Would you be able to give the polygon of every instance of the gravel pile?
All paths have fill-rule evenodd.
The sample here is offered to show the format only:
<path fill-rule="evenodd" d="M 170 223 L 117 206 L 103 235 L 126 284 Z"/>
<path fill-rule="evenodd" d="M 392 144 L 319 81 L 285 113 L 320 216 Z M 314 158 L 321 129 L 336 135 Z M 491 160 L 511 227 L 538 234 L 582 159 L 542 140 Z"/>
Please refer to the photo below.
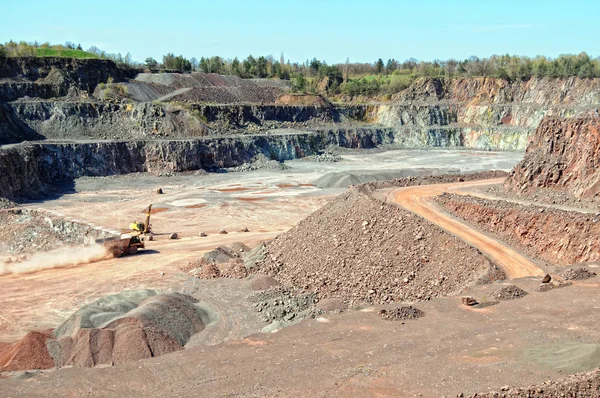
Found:
<path fill-rule="evenodd" d="M 281 287 L 274 287 L 263 291 L 251 294 L 248 298 L 253 303 L 254 307 L 259 313 L 262 320 L 268 323 L 277 322 L 279 327 L 287 326 L 299 322 L 307 317 L 311 317 L 323 312 L 315 308 L 316 298 L 313 293 L 305 294 L 292 292 L 292 290 Z"/>
<path fill-rule="evenodd" d="M 162 99 L 172 101 L 195 102 L 205 102 L 221 104 L 236 103 L 275 103 L 278 97 L 289 89 L 289 85 L 283 85 L 278 82 L 260 81 L 239 78 L 238 76 L 229 76 L 214 74 L 194 73 L 188 74 L 166 73 L 156 74 L 139 74 L 135 80 L 136 85 L 145 84 L 147 88 L 144 92 L 147 96 L 149 92 L 158 97 L 151 100 Z"/>
<path fill-rule="evenodd" d="M 565 272 L 563 276 L 564 276 L 565 280 L 583 280 L 595 277 L 596 273 L 589 270 L 585 268 L 579 268 L 577 269 L 571 269 Z"/>
<path fill-rule="evenodd" d="M 103 298 L 89 305 L 83 307 L 69 318 L 54 331 L 54 339 L 49 341 L 47 345 L 56 367 L 71 366 L 92 367 L 98 365 L 109 365 L 157 356 L 182 349 L 193 335 L 203 330 L 206 324 L 210 322 L 210 315 L 194 304 L 198 301 L 191 297 L 177 293 L 159 294 L 150 290 L 124 292 Z"/>
<path fill-rule="evenodd" d="M 456 293 L 483 278 L 487 280 L 501 278 L 501 273 L 483 256 L 474 249 L 426 221 L 396 206 L 387 204 L 372 197 L 365 185 L 350 189 L 310 216 L 286 233 L 279 236 L 267 245 L 265 259 L 256 263 L 251 272 L 271 275 L 285 286 L 292 286 L 316 293 L 318 299 L 339 298 L 348 304 L 371 303 L 383 304 L 407 300 L 428 300 L 434 297 Z M 407 184 L 411 181 L 399 180 Z"/>
<path fill-rule="evenodd" d="M 286 170 L 290 168 L 282 162 L 275 160 L 271 160 L 264 155 L 263 154 L 259 154 L 251 160 L 251 161 L 240 166 L 230 168 L 226 169 L 230 172 L 242 172 L 260 170 Z"/>
<path fill-rule="evenodd" d="M 44 252 L 63 246 L 90 243 L 96 239 L 109 236 L 109 233 L 78 222 L 71 221 L 47 212 L 27 209 L 15 209 L 0 212 L 0 254 L 15 255 L 27 253 Z"/>
<path fill-rule="evenodd" d="M 424 312 L 412 306 L 404 306 L 400 307 L 391 309 L 384 309 L 379 312 L 379 315 L 385 320 L 395 321 L 404 320 L 415 320 L 424 316 L 425 314 Z"/>
<path fill-rule="evenodd" d="M 522 289 L 514 285 L 506 286 L 500 289 L 495 291 L 490 294 L 490 298 L 493 300 L 504 301 L 518 299 L 526 296 L 528 293 Z"/>
<path fill-rule="evenodd" d="M 183 270 L 200 279 L 229 278 L 243 278 L 247 276 L 247 272 L 243 258 L 251 249 L 242 243 L 236 242 L 229 246 L 221 246 L 204 254 L 201 258 L 191 261 Z"/>
<path fill-rule="evenodd" d="M 330 162 L 332 163 L 341 161 L 343 159 L 341 156 L 331 153 L 325 153 L 323 154 L 315 155 L 304 158 L 304 159 L 308 161 L 321 162 Z"/>
<path fill-rule="evenodd" d="M 550 380 L 536 386 L 521 388 L 513 388 L 509 386 L 502 387 L 499 391 L 492 391 L 470 395 L 460 394 L 456 397 L 483 398 L 561 398 L 566 397 L 589 398 L 596 398 L 600 397 L 600 371 L 597 370 L 593 372 L 576 374 L 560 380 Z"/>

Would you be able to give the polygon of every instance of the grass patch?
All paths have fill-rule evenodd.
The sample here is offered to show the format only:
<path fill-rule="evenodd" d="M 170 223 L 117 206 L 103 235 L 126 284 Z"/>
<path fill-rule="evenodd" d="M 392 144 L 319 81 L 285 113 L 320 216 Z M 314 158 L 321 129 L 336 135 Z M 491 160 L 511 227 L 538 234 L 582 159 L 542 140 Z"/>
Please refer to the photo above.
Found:
<path fill-rule="evenodd" d="M 35 56 L 40 57 L 54 57 L 75 58 L 79 59 L 100 58 L 97 54 L 81 50 L 73 49 L 66 49 L 48 48 L 42 47 L 40 48 L 35 48 Z"/>

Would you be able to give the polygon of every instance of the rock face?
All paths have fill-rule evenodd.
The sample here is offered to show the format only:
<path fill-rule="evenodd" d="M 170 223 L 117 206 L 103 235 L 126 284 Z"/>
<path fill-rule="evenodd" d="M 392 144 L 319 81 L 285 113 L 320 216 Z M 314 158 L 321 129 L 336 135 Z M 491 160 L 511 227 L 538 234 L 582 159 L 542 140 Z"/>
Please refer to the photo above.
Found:
<path fill-rule="evenodd" d="M 352 129 L 328 129 L 306 133 L 205 138 L 193 140 L 167 141 L 130 141 L 23 144 L 0 149 L 0 197 L 13 197 L 36 198 L 48 193 L 49 184 L 70 181 L 81 176 L 104 176 L 137 172 L 177 172 L 204 169 L 211 170 L 238 166 L 249 162 L 259 154 L 274 160 L 283 161 L 313 155 L 331 145 L 352 148 L 372 148 L 382 144 L 391 144 L 394 140 L 394 133 L 389 129 L 356 128 Z"/>
<path fill-rule="evenodd" d="M 578 197 L 589 198 L 600 203 L 600 116 L 569 119 L 548 118 L 544 120 L 531 138 L 525 157 L 513 170 L 506 182 L 505 187 L 510 190 L 531 193 L 540 188 L 546 188 L 554 190 L 568 191 Z"/>
<path fill-rule="evenodd" d="M 424 129 L 438 129 L 441 140 L 432 144 L 442 145 L 447 142 L 471 148 L 488 149 L 521 150 L 526 148 L 527 139 L 545 116 L 572 117 L 597 109 L 600 102 L 600 79 L 541 79 L 533 78 L 526 82 L 511 82 L 495 78 L 476 78 L 450 79 L 423 78 L 416 81 L 407 89 L 396 96 L 391 104 L 379 106 L 377 121 L 384 126 L 405 130 L 410 135 L 417 137 L 421 136 Z M 415 145 L 423 141 L 418 140 L 413 140 Z"/>
<path fill-rule="evenodd" d="M 117 82 L 129 77 L 133 77 L 138 71 L 119 69 L 113 61 L 102 59 L 79 59 L 44 57 L 8 57 L 0 65 L 0 101 L 12 101 L 25 96 L 31 97 L 46 98 L 62 97 L 74 91 L 92 93 L 98 84 L 106 82 L 110 79 Z"/>
<path fill-rule="evenodd" d="M 236 133 L 259 133 L 276 128 L 310 127 L 343 122 L 363 122 L 372 117 L 373 107 L 364 105 L 334 107 L 329 105 L 320 106 L 260 105 L 219 105 L 193 104 L 184 107 L 150 102 L 132 103 L 113 101 L 26 101 L 22 100 L 5 104 L 0 103 L 0 144 L 16 143 L 25 140 L 60 139 L 140 139 L 163 138 L 189 138 L 210 135 L 232 135 Z"/>

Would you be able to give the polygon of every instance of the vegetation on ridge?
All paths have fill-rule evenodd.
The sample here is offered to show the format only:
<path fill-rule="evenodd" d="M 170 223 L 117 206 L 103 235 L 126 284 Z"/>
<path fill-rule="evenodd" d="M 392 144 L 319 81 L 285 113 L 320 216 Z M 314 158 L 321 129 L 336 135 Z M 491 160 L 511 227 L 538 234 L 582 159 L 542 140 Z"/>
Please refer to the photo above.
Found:
<path fill-rule="evenodd" d="M 64 45 L 56 45 L 10 41 L 0 47 L 0 56 L 51 56 L 81 58 L 100 58 L 111 59 L 121 67 L 145 68 L 154 72 L 166 71 L 186 73 L 195 72 L 213 73 L 239 76 L 243 78 L 275 78 L 292 81 L 292 86 L 295 92 L 319 93 L 357 97 L 390 96 L 405 89 L 416 77 L 495 77 L 513 81 L 526 81 L 533 77 L 565 78 L 570 77 L 591 78 L 600 77 L 600 58 L 592 58 L 584 52 L 577 55 L 565 54 L 555 58 L 540 56 L 534 58 L 510 55 L 494 55 L 488 58 L 470 57 L 464 60 L 450 60 L 419 61 L 411 57 L 402 63 L 392 58 L 385 61 L 381 58 L 372 63 L 351 63 L 348 58 L 344 64 L 330 65 L 315 58 L 302 63 L 287 61 L 282 53 L 279 59 L 275 59 L 272 55 L 255 57 L 251 55 L 242 60 L 237 58 L 227 59 L 217 56 L 188 59 L 182 55 L 166 54 L 160 62 L 150 57 L 146 58 L 144 64 L 134 62 L 131 55 L 112 54 L 93 47 L 84 52 L 81 46 L 68 42 Z"/>

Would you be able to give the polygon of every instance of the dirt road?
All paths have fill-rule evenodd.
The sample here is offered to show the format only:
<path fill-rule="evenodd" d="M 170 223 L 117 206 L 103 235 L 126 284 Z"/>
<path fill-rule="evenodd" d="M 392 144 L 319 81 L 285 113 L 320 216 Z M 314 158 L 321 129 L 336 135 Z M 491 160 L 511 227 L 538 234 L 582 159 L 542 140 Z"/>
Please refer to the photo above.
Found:
<path fill-rule="evenodd" d="M 464 189 L 478 186 L 498 184 L 502 183 L 504 178 L 466 182 L 406 187 L 390 191 L 387 195 L 387 199 L 424 218 L 475 247 L 503 269 L 510 278 L 516 278 L 543 275 L 543 271 L 531 260 L 502 243 L 475 229 L 471 226 L 447 214 L 431 201 L 432 198 L 446 192 L 464 194 Z"/>

